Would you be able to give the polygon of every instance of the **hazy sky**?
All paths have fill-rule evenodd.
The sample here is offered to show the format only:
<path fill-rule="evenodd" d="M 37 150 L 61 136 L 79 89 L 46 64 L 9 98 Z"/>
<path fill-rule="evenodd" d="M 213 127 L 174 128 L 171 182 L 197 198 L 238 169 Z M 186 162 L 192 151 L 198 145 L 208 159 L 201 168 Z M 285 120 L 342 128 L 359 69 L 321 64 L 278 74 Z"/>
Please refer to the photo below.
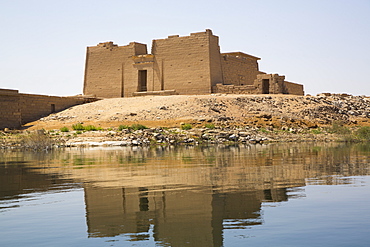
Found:
<path fill-rule="evenodd" d="M 20 92 L 55 95 L 74 95 L 82 93 L 86 47 L 95 45 L 100 42 L 111 41 L 119 45 L 126 45 L 130 42 L 135 41 L 147 44 L 150 52 L 151 40 L 177 34 L 184 36 L 210 28 L 220 39 L 221 52 L 241 51 L 262 58 L 259 62 L 260 70 L 269 73 L 278 73 L 286 76 L 286 80 L 304 84 L 306 94 L 316 94 L 322 92 L 350 93 L 356 95 L 370 95 L 370 0 L 242 0 L 208 1 L 196 0 L 177 1 L 154 0 L 150 1 L 120 0 L 97 1 L 93 0 L 0 0 L 0 88 L 18 89 Z"/>

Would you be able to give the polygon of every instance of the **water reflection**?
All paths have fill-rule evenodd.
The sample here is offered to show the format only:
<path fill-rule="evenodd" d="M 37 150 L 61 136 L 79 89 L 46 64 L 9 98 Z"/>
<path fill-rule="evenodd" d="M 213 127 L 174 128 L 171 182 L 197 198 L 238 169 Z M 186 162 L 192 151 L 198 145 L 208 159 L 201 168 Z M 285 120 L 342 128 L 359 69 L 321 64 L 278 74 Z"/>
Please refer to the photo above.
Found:
<path fill-rule="evenodd" d="M 303 187 L 308 184 L 345 184 L 352 183 L 353 176 L 369 175 L 370 154 L 369 145 L 318 144 L 300 145 L 296 144 L 286 145 L 180 147 L 132 148 L 106 149 L 81 149 L 61 150 L 50 153 L 3 153 L 0 165 L 0 200 L 16 199 L 30 192 L 51 190 L 82 186 L 84 190 L 88 237 L 93 238 L 113 237 L 124 234 L 130 241 L 144 241 L 152 238 L 158 245 L 182 246 L 186 243 L 191 246 L 223 246 L 223 232 L 228 229 L 241 229 L 263 224 L 262 204 L 266 202 L 281 202 L 304 195 Z"/>

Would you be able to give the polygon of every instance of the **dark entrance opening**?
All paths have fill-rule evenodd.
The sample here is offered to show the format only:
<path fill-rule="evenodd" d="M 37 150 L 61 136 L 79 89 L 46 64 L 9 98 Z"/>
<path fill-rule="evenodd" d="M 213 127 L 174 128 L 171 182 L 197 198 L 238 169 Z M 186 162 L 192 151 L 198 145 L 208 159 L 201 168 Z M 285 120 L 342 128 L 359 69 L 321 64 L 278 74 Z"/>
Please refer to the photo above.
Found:
<path fill-rule="evenodd" d="M 51 104 L 51 113 L 54 113 L 56 111 L 55 108 L 55 104 Z"/>
<path fill-rule="evenodd" d="M 138 90 L 139 92 L 143 92 L 147 91 L 147 70 L 139 70 L 138 77 Z"/>
<path fill-rule="evenodd" d="M 262 79 L 262 94 L 269 94 L 269 84 L 270 80 L 268 79 Z"/>

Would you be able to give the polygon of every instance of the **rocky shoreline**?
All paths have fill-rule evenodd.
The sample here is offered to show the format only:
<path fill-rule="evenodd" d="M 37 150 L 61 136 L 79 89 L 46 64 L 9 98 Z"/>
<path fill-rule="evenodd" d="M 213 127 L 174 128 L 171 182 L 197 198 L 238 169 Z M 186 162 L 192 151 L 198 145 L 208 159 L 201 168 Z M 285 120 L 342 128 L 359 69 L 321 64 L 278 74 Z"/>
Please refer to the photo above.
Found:
<path fill-rule="evenodd" d="M 0 149 L 46 149 L 68 147 L 99 147 L 122 146 L 140 146 L 163 145 L 186 145 L 241 144 L 262 144 L 276 142 L 319 142 L 348 141 L 348 137 L 351 133 L 333 133 L 332 128 L 308 129 L 268 130 L 264 128 L 244 127 L 223 127 L 201 128 L 193 128 L 185 130 L 180 128 L 145 128 L 136 130 L 128 128 L 122 129 L 110 129 L 87 131 L 73 131 L 64 132 L 57 130 L 17 131 L 0 133 L 1 138 Z"/>
<path fill-rule="evenodd" d="M 106 99 L 70 108 L 25 125 L 23 130 L 15 131 L 0 131 L 0 145 L 1 149 L 33 146 L 31 138 L 37 139 L 41 142 L 48 140 L 47 145 L 62 147 L 89 146 L 130 146 L 153 145 L 190 145 L 213 144 L 251 144 L 273 142 L 285 142 L 362 141 L 367 140 L 367 132 L 370 128 L 370 97 L 364 96 L 354 96 L 346 94 L 322 94 L 315 96 L 269 95 L 229 95 L 216 94 L 208 95 L 151 96 L 128 98 Z M 72 130 L 75 123 L 86 127 L 79 130 Z M 143 128 L 130 127 L 135 125 Z"/>

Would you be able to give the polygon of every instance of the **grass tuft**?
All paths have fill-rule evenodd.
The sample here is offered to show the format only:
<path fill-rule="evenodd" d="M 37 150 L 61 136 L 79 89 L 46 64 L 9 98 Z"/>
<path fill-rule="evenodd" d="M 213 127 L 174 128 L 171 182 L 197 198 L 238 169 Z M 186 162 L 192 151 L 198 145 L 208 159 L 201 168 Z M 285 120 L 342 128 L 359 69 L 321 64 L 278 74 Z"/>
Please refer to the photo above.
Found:
<path fill-rule="evenodd" d="M 69 128 L 64 126 L 65 127 L 60 128 L 60 131 L 63 132 L 69 132 Z"/>
<path fill-rule="evenodd" d="M 204 127 L 208 129 L 215 129 L 215 125 L 212 123 L 206 123 Z"/>
<path fill-rule="evenodd" d="M 84 126 L 80 123 L 79 123 L 72 125 L 72 129 L 75 130 L 81 130 L 79 131 L 84 130 L 85 130 Z"/>
<path fill-rule="evenodd" d="M 192 125 L 189 123 L 184 123 L 186 124 L 182 124 L 181 127 L 182 130 L 188 130 L 192 129 Z"/>

